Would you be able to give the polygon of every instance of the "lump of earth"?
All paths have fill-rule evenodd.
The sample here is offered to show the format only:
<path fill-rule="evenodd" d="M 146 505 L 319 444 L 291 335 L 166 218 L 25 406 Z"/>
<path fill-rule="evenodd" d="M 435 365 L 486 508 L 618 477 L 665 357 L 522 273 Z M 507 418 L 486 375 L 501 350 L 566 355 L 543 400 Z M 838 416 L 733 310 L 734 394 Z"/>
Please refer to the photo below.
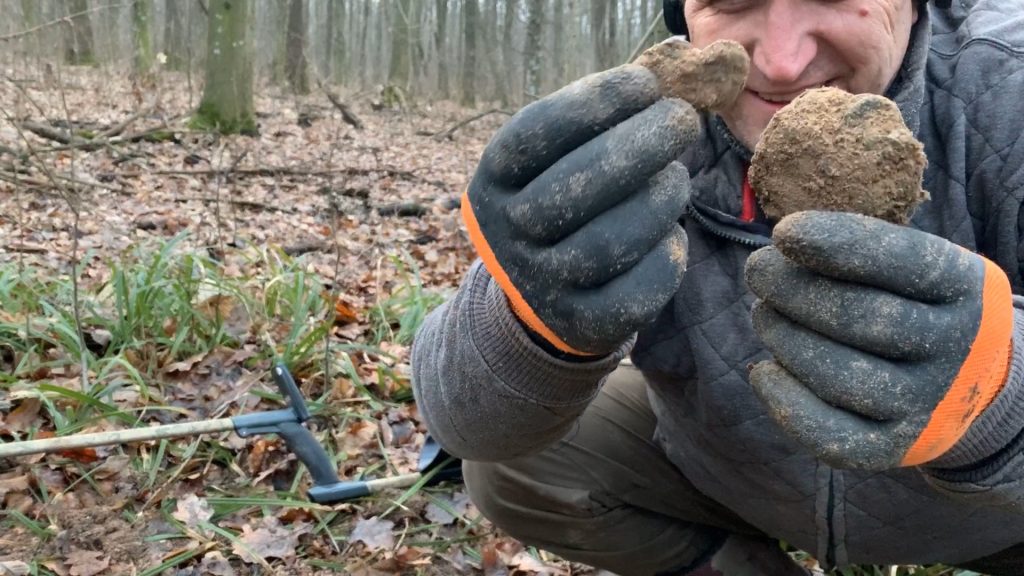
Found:
<path fill-rule="evenodd" d="M 644 66 L 657 77 L 664 97 L 683 99 L 699 110 L 711 111 L 720 110 L 731 105 L 741 93 L 747 79 L 750 63 L 746 50 L 739 43 L 731 41 L 717 41 L 703 49 L 699 49 L 681 38 L 673 38 L 648 49 L 637 58 L 634 63 Z"/>
<path fill-rule="evenodd" d="M 749 179 L 768 218 L 779 219 L 794 212 L 809 210 L 854 212 L 901 224 L 906 223 L 915 207 L 929 196 L 920 186 L 926 161 L 922 145 L 907 128 L 895 103 L 879 95 L 853 95 L 835 88 L 820 88 L 805 92 L 775 114 L 756 147 L 749 173 Z"/>

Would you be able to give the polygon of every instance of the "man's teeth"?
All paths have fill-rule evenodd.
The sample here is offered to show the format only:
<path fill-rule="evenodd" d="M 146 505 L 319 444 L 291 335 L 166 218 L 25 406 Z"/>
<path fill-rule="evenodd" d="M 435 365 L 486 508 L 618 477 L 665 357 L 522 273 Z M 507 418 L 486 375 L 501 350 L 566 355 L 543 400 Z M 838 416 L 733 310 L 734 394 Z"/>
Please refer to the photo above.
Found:
<path fill-rule="evenodd" d="M 757 95 L 764 100 L 775 103 L 788 103 L 807 90 L 831 86 L 831 82 L 825 82 L 796 92 L 785 94 L 770 94 L 761 92 L 757 92 Z"/>

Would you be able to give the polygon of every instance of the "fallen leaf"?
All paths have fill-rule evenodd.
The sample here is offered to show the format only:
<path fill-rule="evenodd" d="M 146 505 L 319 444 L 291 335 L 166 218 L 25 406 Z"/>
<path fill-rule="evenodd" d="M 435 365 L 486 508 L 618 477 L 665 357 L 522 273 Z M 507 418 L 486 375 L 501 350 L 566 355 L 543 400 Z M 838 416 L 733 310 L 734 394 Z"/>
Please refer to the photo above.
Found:
<path fill-rule="evenodd" d="M 20 561 L 0 561 L 0 576 L 23 576 L 30 573 L 30 568 L 28 564 Z"/>
<path fill-rule="evenodd" d="M 235 572 L 231 565 L 221 552 L 217 551 L 212 551 L 205 554 L 200 564 L 199 568 L 201 575 L 222 576 L 235 576 Z"/>
<path fill-rule="evenodd" d="M 378 517 L 374 517 L 367 519 L 360 519 L 356 524 L 349 538 L 349 542 L 363 542 L 369 551 L 374 551 L 382 549 L 389 549 L 393 547 L 395 542 L 393 532 L 394 522 L 381 519 Z"/>
<path fill-rule="evenodd" d="M 289 558 L 295 555 L 295 549 L 298 544 L 298 537 L 309 530 L 309 525 L 305 524 L 296 525 L 290 528 L 281 526 L 277 518 L 272 516 L 263 518 L 263 526 L 255 529 L 248 524 L 243 525 L 243 533 L 233 544 L 233 552 L 247 563 L 259 563 L 258 557 L 264 560 L 268 558 Z"/>
<path fill-rule="evenodd" d="M 194 529 L 198 528 L 212 517 L 214 512 L 212 508 L 206 500 L 197 496 L 196 494 L 190 494 L 177 501 L 176 509 L 172 516 L 177 519 L 190 528 Z"/>
<path fill-rule="evenodd" d="M 442 496 L 434 497 L 446 506 L 442 506 L 432 502 L 427 505 L 425 515 L 428 520 L 435 524 L 448 525 L 455 521 L 456 516 L 453 516 L 449 509 L 460 516 L 464 516 L 470 508 L 472 504 L 468 495 L 464 492 L 456 492 L 452 497 Z"/>
<path fill-rule="evenodd" d="M 72 576 L 93 576 L 106 570 L 110 564 L 110 559 L 104 556 L 103 551 L 91 551 L 72 548 L 72 550 L 67 556 L 65 562 L 70 568 L 69 574 Z"/>
<path fill-rule="evenodd" d="M 26 474 L 18 474 L 11 472 L 0 476 L 0 502 L 2 498 L 7 492 L 17 492 L 29 489 L 29 476 Z"/>
<path fill-rule="evenodd" d="M 17 408 L 10 412 L 4 420 L 5 430 L 7 434 L 22 432 L 29 430 L 35 422 L 40 411 L 41 403 L 39 399 L 35 398 L 26 398 L 20 402 Z"/>
<path fill-rule="evenodd" d="M 206 356 L 206 352 L 202 352 L 191 357 L 181 361 L 170 364 L 164 367 L 164 372 L 169 374 L 179 372 L 184 373 L 189 371 Z"/>
<path fill-rule="evenodd" d="M 358 322 L 358 316 L 356 312 L 350 304 L 346 302 L 340 295 L 335 301 L 334 307 L 335 311 L 335 325 L 343 325 L 351 323 Z"/>
<path fill-rule="evenodd" d="M 93 469 L 91 473 L 94 478 L 100 480 L 105 480 L 121 474 L 127 468 L 130 463 L 130 457 L 125 455 L 111 456 L 104 459 L 103 463 Z"/>

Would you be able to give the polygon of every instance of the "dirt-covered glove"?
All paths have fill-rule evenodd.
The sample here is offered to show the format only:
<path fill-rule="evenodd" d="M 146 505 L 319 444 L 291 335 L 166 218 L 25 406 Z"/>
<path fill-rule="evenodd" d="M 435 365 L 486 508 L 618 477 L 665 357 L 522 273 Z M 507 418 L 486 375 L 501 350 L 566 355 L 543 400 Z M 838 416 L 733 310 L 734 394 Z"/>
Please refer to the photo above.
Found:
<path fill-rule="evenodd" d="M 686 236 L 678 223 L 690 195 L 687 169 L 674 160 L 699 136 L 698 113 L 682 100 L 659 98 L 657 78 L 641 65 L 627 65 L 584 78 L 522 109 L 497 133 L 487 147 L 462 203 L 462 214 L 475 248 L 522 323 L 559 351 L 580 356 L 604 354 L 617 348 L 645 323 L 653 319 L 679 288 L 686 263 Z"/>
<path fill-rule="evenodd" d="M 1012 293 L 1006 274 L 992 262 L 939 237 L 872 218 L 847 213 L 801 212 L 784 218 L 773 231 L 774 246 L 755 251 L 746 264 L 746 282 L 759 299 L 753 313 L 754 328 L 775 360 L 757 364 L 749 374 L 752 386 L 780 427 L 826 462 L 836 467 L 875 470 L 926 464 L 950 450 L 1004 386 L 1009 366 L 1013 325 Z"/>

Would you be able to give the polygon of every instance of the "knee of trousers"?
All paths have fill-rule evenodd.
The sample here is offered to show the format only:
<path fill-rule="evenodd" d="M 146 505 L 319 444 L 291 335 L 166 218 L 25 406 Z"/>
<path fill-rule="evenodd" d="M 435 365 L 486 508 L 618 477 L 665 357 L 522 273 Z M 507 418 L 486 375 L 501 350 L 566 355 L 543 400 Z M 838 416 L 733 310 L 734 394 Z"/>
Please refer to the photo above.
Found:
<path fill-rule="evenodd" d="M 598 534 L 587 533 L 602 531 L 601 523 L 593 521 L 608 512 L 611 507 L 600 494 L 595 494 L 585 488 L 565 487 L 550 483 L 535 470 L 506 463 L 491 463 L 463 461 L 463 469 L 465 482 L 472 502 L 488 520 L 507 533 L 527 543 L 539 545 L 556 539 L 563 545 L 581 545 L 586 547 L 590 539 Z"/>

